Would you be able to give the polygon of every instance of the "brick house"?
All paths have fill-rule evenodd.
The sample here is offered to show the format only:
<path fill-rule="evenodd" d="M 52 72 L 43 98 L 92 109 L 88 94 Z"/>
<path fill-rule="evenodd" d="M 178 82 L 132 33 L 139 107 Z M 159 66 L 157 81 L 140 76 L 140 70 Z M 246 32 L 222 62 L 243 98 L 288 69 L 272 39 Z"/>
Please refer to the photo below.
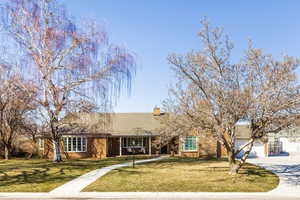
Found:
<path fill-rule="evenodd" d="M 204 136 L 195 135 L 191 133 L 186 136 L 174 137 L 169 143 L 162 146 L 155 145 L 155 140 L 159 139 L 159 129 L 161 128 L 161 124 L 159 118 L 163 116 L 163 113 L 160 113 L 160 109 L 156 108 L 153 112 L 145 113 L 116 113 L 108 116 L 100 113 L 79 113 L 76 118 L 67 120 L 72 120 L 73 123 L 86 128 L 82 129 L 75 128 L 70 132 L 64 133 L 62 139 L 61 146 L 63 157 L 68 159 L 85 158 L 102 158 L 114 156 L 130 155 L 134 152 L 136 154 L 145 154 L 149 155 L 158 154 L 174 154 L 182 156 L 202 157 L 210 157 L 221 156 L 222 151 L 220 146 L 215 139 Z M 52 144 L 49 138 L 46 137 L 39 140 L 39 150 L 43 156 L 50 159 L 53 158 Z"/>

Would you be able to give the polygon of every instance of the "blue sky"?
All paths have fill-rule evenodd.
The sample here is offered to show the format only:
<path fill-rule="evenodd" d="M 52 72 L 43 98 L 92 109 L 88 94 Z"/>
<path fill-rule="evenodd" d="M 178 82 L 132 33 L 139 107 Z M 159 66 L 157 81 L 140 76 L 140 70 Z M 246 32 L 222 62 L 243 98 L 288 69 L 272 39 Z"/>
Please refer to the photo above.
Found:
<path fill-rule="evenodd" d="M 247 45 L 247 40 L 252 39 L 256 47 L 261 48 L 277 57 L 287 54 L 300 58 L 300 1 L 284 0 L 286 1 L 273 0 L 263 1 L 259 0 L 243 1 L 222 1 L 212 0 L 208 1 L 192 0 L 82 0 L 63 0 L 70 14 L 78 18 L 93 18 L 98 20 L 104 24 L 112 42 L 124 45 L 135 53 L 138 67 L 136 77 L 133 83 L 131 95 L 129 96 L 124 92 L 121 96 L 115 109 L 115 112 L 151 112 L 155 105 L 160 106 L 162 100 L 166 98 L 168 93 L 168 86 L 172 81 L 172 73 L 166 59 L 170 53 L 185 53 L 191 50 L 198 50 L 200 47 L 200 42 L 197 36 L 197 32 L 201 29 L 200 22 L 201 18 L 206 16 L 213 25 L 223 26 L 226 32 L 234 43 L 233 60 L 240 60 Z"/>

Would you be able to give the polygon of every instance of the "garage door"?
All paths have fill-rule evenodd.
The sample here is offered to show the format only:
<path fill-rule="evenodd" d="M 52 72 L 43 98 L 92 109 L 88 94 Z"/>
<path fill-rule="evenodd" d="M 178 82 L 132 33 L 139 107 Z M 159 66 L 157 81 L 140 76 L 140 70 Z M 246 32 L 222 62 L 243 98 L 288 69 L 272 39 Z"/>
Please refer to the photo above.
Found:
<path fill-rule="evenodd" d="M 283 151 L 288 153 L 295 154 L 300 154 L 300 137 L 296 137 L 298 138 L 280 138 L 280 140 L 282 143 L 282 147 Z"/>
<path fill-rule="evenodd" d="M 258 142 L 255 142 L 251 152 L 249 156 L 250 157 L 265 157 L 264 150 L 264 144 L 262 142 L 256 141 Z M 244 140 L 238 139 L 235 146 L 236 146 L 237 149 L 241 147 L 248 142 L 248 140 Z M 244 153 L 245 152 L 241 152 L 237 157 L 241 157 Z"/>

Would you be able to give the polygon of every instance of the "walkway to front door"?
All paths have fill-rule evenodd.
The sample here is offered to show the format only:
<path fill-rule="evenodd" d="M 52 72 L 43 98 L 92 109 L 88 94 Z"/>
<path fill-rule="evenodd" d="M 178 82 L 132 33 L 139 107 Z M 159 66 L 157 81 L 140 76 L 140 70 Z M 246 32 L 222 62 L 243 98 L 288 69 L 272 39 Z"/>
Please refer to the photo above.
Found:
<path fill-rule="evenodd" d="M 78 193 L 83 189 L 107 173 L 114 169 L 132 165 L 132 162 L 126 162 L 128 163 L 119 164 L 106 167 L 92 171 L 77 178 L 55 189 L 50 192 L 50 194 L 73 195 L 76 193 Z M 135 162 L 136 164 L 150 162 L 155 161 L 169 157 L 167 156 L 161 156 L 161 157 L 144 160 L 140 160 Z"/>

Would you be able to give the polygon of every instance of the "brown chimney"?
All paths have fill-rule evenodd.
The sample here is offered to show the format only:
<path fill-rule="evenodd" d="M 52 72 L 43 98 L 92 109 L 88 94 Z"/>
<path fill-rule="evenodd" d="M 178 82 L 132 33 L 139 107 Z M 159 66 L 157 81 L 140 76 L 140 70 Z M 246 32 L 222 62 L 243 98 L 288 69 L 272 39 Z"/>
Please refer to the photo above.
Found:
<path fill-rule="evenodd" d="M 153 109 L 153 115 L 156 116 L 160 116 L 161 115 L 160 108 L 156 107 Z"/>

